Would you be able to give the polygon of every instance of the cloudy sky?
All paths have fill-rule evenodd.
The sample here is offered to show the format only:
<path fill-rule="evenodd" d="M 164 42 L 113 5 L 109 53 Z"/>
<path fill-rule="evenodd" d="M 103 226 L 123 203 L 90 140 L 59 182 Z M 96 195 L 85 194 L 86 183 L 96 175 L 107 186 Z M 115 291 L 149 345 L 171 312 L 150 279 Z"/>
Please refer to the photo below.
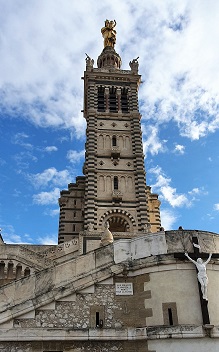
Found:
<path fill-rule="evenodd" d="M 103 1 L 89 0 L 0 0 L 0 167 L 0 224 L 4 240 L 8 243 L 56 243 L 58 228 L 58 197 L 61 189 L 66 189 L 69 182 L 74 182 L 75 176 L 82 174 L 82 165 L 84 160 L 85 124 L 81 111 L 83 107 L 83 84 L 81 77 L 85 68 L 85 52 L 96 60 L 103 48 L 103 41 L 100 31 L 106 18 L 117 20 L 117 39 L 116 50 L 122 58 L 124 69 L 129 69 L 129 61 L 138 56 L 143 83 L 139 92 L 147 182 L 155 193 L 159 193 L 161 202 L 162 225 L 167 229 L 175 229 L 181 226 L 186 229 L 199 229 L 218 232 L 219 228 L 219 92 L 219 28 L 219 2 L 214 0 L 107 0 Z"/>

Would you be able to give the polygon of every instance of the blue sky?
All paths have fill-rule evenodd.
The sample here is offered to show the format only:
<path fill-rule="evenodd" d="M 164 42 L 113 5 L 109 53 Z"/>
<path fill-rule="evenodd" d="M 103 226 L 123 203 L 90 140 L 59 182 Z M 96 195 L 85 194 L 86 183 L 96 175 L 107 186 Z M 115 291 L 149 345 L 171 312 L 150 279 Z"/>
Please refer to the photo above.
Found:
<path fill-rule="evenodd" d="M 158 195 L 162 203 L 161 209 L 162 223 L 165 229 L 175 229 L 182 225 L 185 229 L 198 229 L 219 232 L 219 191 L 218 182 L 219 160 L 219 72 L 218 68 L 219 56 L 218 44 L 219 40 L 219 2 L 212 0 L 186 1 L 164 0 L 119 0 L 99 2 L 91 0 L 30 0 L 0 1 L 0 139 L 1 143 L 0 154 L 0 224 L 4 240 L 8 243 L 57 243 L 58 223 L 58 197 L 61 189 L 66 189 L 69 182 L 74 182 L 76 176 L 82 174 L 86 125 L 81 112 L 83 108 L 83 83 L 81 77 L 85 68 L 85 52 L 95 60 L 104 48 L 100 30 L 106 18 L 117 20 L 117 40 L 116 49 L 122 58 L 124 69 L 129 69 L 129 61 L 139 56 L 140 71 L 142 82 L 139 92 L 147 182 Z"/>

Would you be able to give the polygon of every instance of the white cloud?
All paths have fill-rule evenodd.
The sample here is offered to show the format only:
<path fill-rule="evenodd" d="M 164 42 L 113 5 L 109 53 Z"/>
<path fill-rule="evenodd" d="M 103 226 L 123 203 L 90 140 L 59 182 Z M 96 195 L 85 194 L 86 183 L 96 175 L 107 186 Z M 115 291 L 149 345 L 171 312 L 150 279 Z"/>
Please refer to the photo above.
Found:
<path fill-rule="evenodd" d="M 194 202 L 195 201 L 200 200 L 196 197 L 199 196 L 205 196 L 209 193 L 202 187 L 198 188 L 198 187 L 193 188 L 192 190 L 187 192 L 187 194 L 184 193 L 180 194 L 177 192 L 176 188 L 171 186 L 171 182 L 172 182 L 171 178 L 167 177 L 161 168 L 161 167 L 157 166 L 148 170 L 148 172 L 153 174 L 154 175 L 156 179 L 156 183 L 152 185 L 153 191 L 153 192 L 157 192 L 162 200 L 168 202 L 173 208 L 178 207 L 190 207 Z"/>
<path fill-rule="evenodd" d="M 48 209 L 43 212 L 45 213 L 43 214 L 48 215 L 52 217 L 55 217 L 59 215 L 60 209 L 58 208 L 56 209 Z M 58 200 L 57 201 L 58 203 Z"/>
<path fill-rule="evenodd" d="M 150 154 L 155 155 L 159 153 L 159 152 L 163 152 L 166 150 L 165 145 L 166 141 L 161 141 L 158 136 L 158 132 L 159 130 L 157 126 L 153 126 L 151 125 L 146 128 L 143 124 L 142 126 L 143 140 L 143 150 L 146 157 L 147 153 L 152 153 Z"/>
<path fill-rule="evenodd" d="M 13 193 L 13 197 L 18 197 L 16 198 L 20 197 L 22 192 L 20 190 L 14 189 Z"/>
<path fill-rule="evenodd" d="M 166 177 L 161 168 L 157 166 L 156 168 L 153 168 L 148 171 L 156 175 L 156 182 L 153 186 L 152 184 L 153 191 L 157 191 L 161 194 L 161 198 L 162 198 L 169 203 L 172 207 L 176 207 L 189 206 L 189 201 L 186 195 L 184 194 L 177 194 L 176 188 L 170 186 L 171 180 L 170 178 Z"/>
<path fill-rule="evenodd" d="M 185 153 L 185 146 L 177 144 L 176 146 L 175 144 L 175 147 L 174 152 L 182 155 L 183 154 Z"/>
<path fill-rule="evenodd" d="M 124 64 L 123 68 L 128 68 L 128 62 L 139 55 L 140 71 L 145 82 L 140 89 L 140 96 L 142 104 L 143 120 L 151 118 L 159 125 L 171 121 L 175 122 L 181 134 L 194 140 L 213 132 L 219 128 L 219 110 L 218 106 L 219 90 L 219 73 L 218 69 L 219 49 L 215 44 L 219 42 L 219 31 L 214 29 L 218 27 L 219 17 L 219 3 L 215 1 L 207 2 L 167 0 L 162 2 L 157 0 L 139 1 L 141 0 L 115 1 L 107 0 L 103 3 L 92 0 L 79 2 L 52 0 L 43 1 L 34 0 L 19 6 L 10 2 L 1 2 L 0 15 L 1 26 L 0 43 L 1 64 L 0 71 L 0 110 L 19 118 L 24 118 L 38 126 L 47 127 L 51 126 L 74 129 L 74 138 L 80 138 L 85 132 L 85 122 L 80 111 L 83 105 L 83 85 L 80 78 L 85 66 L 85 51 L 96 60 L 103 47 L 100 30 L 109 14 L 117 20 L 117 39 L 116 50 L 121 54 Z M 159 139 L 157 144 L 150 141 L 144 145 L 152 153 L 162 150 Z"/>
<path fill-rule="evenodd" d="M 33 201 L 35 204 L 42 205 L 57 204 L 58 200 L 58 199 L 60 196 L 60 189 L 58 188 L 56 188 L 49 192 L 41 192 L 38 194 L 33 195 Z"/>
<path fill-rule="evenodd" d="M 55 146 L 49 146 L 45 147 L 44 151 L 45 149 L 45 151 L 50 153 L 51 152 L 58 151 L 58 148 Z"/>
<path fill-rule="evenodd" d="M 8 244 L 15 244 L 26 243 L 30 243 L 32 242 L 30 236 L 26 234 L 24 236 L 25 239 L 22 238 L 22 236 L 18 235 L 15 230 L 13 226 L 11 225 L 4 225 L 2 229 L 2 233 L 3 241 Z"/>
<path fill-rule="evenodd" d="M 219 36 L 218 31 L 216 31 L 218 19 L 218 4 L 211 2 L 210 6 L 205 2 L 195 2 L 189 3 L 185 1 L 177 2 L 171 1 L 166 3 L 158 10 L 158 14 L 151 13 L 151 20 L 149 25 L 152 32 L 147 39 L 147 49 L 144 48 L 145 52 L 151 53 L 146 58 L 141 56 L 145 69 L 142 73 L 147 78 L 145 83 L 142 88 L 142 95 L 144 104 L 143 109 L 144 115 L 161 123 L 172 120 L 177 123 L 181 134 L 192 139 L 197 139 L 219 128 L 219 111 L 217 103 L 219 92 L 217 62 L 219 57 L 219 50 L 214 48 Z M 173 24 L 180 20 L 181 24 L 181 30 L 173 30 Z M 165 11 L 161 14 L 165 6 Z"/>
<path fill-rule="evenodd" d="M 72 176 L 69 172 L 68 170 L 57 171 L 56 168 L 52 167 L 45 170 L 41 173 L 34 174 L 30 174 L 27 176 L 28 178 L 35 187 L 45 187 L 50 183 L 57 186 L 62 186 L 67 184 L 72 180 Z"/>
<path fill-rule="evenodd" d="M 194 196 L 201 195 L 207 195 L 208 193 L 208 192 L 204 190 L 204 187 L 200 188 L 196 187 L 194 188 L 190 191 L 187 193 Z"/>
<path fill-rule="evenodd" d="M 38 161 L 37 157 L 33 155 L 32 151 L 25 151 L 14 155 L 14 157 L 13 157 L 17 165 L 20 169 L 28 169 L 29 167 L 30 162 L 36 162 Z"/>
<path fill-rule="evenodd" d="M 172 230 L 173 228 L 173 226 L 178 219 L 177 215 L 170 209 L 164 209 L 160 211 L 161 215 L 161 222 L 162 228 L 163 226 L 165 230 Z"/>
<path fill-rule="evenodd" d="M 170 186 L 169 187 L 168 184 L 165 186 L 161 187 L 161 192 L 165 200 L 173 207 L 181 207 L 186 205 L 189 206 L 187 197 L 183 194 L 180 194 L 180 195 L 176 193 L 176 188 L 174 188 Z"/>
<path fill-rule="evenodd" d="M 214 204 L 214 210 L 219 211 L 219 203 L 215 203 L 217 204 Z"/>
<path fill-rule="evenodd" d="M 69 150 L 67 154 L 67 159 L 72 163 L 76 163 L 80 161 L 80 160 L 85 158 L 85 150 L 82 150 L 78 152 L 79 151 L 73 150 Z"/>
<path fill-rule="evenodd" d="M 20 145 L 28 149 L 32 149 L 33 147 L 33 145 L 31 143 L 25 142 L 29 137 L 26 133 L 20 132 L 16 134 L 15 134 L 12 139 L 12 141 L 15 145 L 16 144 Z"/>
<path fill-rule="evenodd" d="M 44 245 L 57 245 L 57 234 L 50 234 L 48 235 L 47 235 L 43 237 L 39 237 L 38 239 L 38 243 Z"/>

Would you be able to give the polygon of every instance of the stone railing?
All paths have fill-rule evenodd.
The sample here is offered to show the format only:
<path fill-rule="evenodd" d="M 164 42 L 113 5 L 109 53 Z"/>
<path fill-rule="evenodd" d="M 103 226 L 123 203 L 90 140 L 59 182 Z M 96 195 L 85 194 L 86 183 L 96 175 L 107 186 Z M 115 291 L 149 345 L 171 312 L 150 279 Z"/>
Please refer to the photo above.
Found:
<path fill-rule="evenodd" d="M 67 255 L 74 252 L 78 251 L 79 245 L 78 237 L 71 240 L 63 243 L 59 245 L 45 246 L 23 245 L 19 245 L 5 244 L 0 246 L 0 260 L 16 260 L 19 264 L 19 262 L 31 268 L 33 268 L 37 271 L 51 266 L 53 265 L 53 261 L 59 258 Z"/>

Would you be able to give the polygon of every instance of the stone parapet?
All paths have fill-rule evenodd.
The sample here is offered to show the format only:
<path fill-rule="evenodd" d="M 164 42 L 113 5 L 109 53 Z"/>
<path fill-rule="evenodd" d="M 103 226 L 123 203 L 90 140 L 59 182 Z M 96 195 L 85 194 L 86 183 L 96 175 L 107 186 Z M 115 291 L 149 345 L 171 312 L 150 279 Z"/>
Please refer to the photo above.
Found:
<path fill-rule="evenodd" d="M 219 235 L 215 233 L 205 231 L 189 230 L 178 230 L 176 231 L 163 231 L 155 233 L 144 234 L 140 236 L 139 235 L 134 238 L 130 238 L 123 239 L 114 243 L 114 259 L 116 263 L 128 260 L 134 260 L 151 256 L 168 254 L 175 253 L 193 252 L 193 240 L 195 236 L 198 241 L 200 248 L 201 252 L 214 253 L 219 253 Z M 115 239 L 115 235 L 113 234 L 113 235 Z"/>
<path fill-rule="evenodd" d="M 138 328 L 130 327 L 131 328 L 109 329 L 80 329 L 76 330 L 66 329 L 59 329 L 49 328 L 45 329 L 41 328 L 25 329 L 0 329 L 0 341 L 49 341 L 53 340 L 68 341 L 106 341 L 111 339 L 116 341 L 133 340 L 145 340 L 164 339 L 195 338 L 204 338 L 206 335 L 205 331 L 202 325 L 198 326 L 190 325 L 180 325 L 172 327 L 164 326 L 158 326 Z M 219 334 L 218 333 L 219 327 L 214 327 L 212 337 L 219 338 Z"/>

